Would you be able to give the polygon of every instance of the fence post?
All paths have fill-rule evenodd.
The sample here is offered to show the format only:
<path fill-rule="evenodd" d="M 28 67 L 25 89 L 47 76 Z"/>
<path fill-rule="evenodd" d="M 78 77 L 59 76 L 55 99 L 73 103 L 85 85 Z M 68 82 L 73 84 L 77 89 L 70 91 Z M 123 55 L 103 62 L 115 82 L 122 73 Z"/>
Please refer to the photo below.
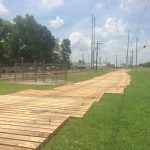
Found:
<path fill-rule="evenodd" d="M 45 81 L 45 61 L 43 59 L 42 64 L 42 77 L 44 83 Z"/>
<path fill-rule="evenodd" d="M 15 73 L 14 71 L 15 75 L 14 78 L 15 76 L 15 82 L 17 78 L 17 61 L 15 59 L 15 69 L 14 67 L 15 71 L 14 69 Z"/>
<path fill-rule="evenodd" d="M 34 81 L 37 82 L 37 61 L 35 61 L 35 66 L 34 64 L 35 70 L 34 68 L 35 72 L 35 76 Z"/>
<path fill-rule="evenodd" d="M 0 64 L 0 80 L 2 77 L 2 64 Z"/>
<path fill-rule="evenodd" d="M 65 78 L 66 76 L 65 80 L 65 84 L 67 84 L 67 62 L 65 66 L 64 64 L 65 68 L 65 73 L 66 75 Z"/>
<path fill-rule="evenodd" d="M 22 73 L 22 79 L 24 82 L 24 60 L 22 56 L 21 61 Z"/>

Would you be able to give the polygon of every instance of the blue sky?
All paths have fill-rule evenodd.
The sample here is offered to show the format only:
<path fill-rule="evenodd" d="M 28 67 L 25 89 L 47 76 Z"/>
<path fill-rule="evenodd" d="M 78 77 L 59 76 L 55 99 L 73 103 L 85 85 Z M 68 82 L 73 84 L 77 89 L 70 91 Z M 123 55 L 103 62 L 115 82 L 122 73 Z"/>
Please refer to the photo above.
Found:
<path fill-rule="evenodd" d="M 43 25 L 47 26 L 55 36 L 60 38 L 60 40 L 64 38 L 70 38 L 72 45 L 72 54 L 71 58 L 73 61 L 77 61 L 83 57 L 87 62 L 90 57 L 90 50 L 91 28 L 91 16 L 93 13 L 96 18 L 96 40 L 102 40 L 103 42 L 99 56 L 101 55 L 103 62 L 108 56 L 108 61 L 115 64 L 115 56 L 118 55 L 118 62 L 125 62 L 126 51 L 127 43 L 127 37 L 128 29 L 130 32 L 130 51 L 135 49 L 135 37 L 138 36 L 139 40 L 139 52 L 138 54 L 139 58 L 139 62 L 143 62 L 150 61 L 150 46 L 144 49 L 141 47 L 146 44 L 150 45 L 150 1 L 148 4 L 147 8 L 141 21 L 141 25 L 138 27 L 139 21 L 145 7 L 147 0 L 83 0 L 0 0 L 0 16 L 1 18 L 9 20 L 13 23 L 13 18 L 17 15 L 24 15 L 27 13 L 33 15 L 37 21 Z M 131 52 L 128 53 L 131 54 Z"/>

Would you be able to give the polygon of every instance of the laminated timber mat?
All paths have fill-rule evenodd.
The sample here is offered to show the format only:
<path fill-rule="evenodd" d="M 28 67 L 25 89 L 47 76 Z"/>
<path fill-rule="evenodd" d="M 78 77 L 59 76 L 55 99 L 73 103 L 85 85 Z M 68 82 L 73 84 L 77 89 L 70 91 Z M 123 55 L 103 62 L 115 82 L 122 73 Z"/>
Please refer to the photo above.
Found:
<path fill-rule="evenodd" d="M 50 137 L 54 135 L 63 125 L 70 116 L 75 117 L 82 117 L 87 111 L 94 101 L 98 101 L 102 97 L 104 93 L 123 93 L 125 88 L 130 82 L 130 77 L 126 70 L 121 70 L 112 72 L 102 76 L 93 78 L 93 79 L 73 84 L 63 86 L 55 88 L 56 89 L 41 91 L 43 90 L 27 90 L 7 95 L 0 96 L 0 150 L 28 150 L 39 149 L 42 144 Z"/>

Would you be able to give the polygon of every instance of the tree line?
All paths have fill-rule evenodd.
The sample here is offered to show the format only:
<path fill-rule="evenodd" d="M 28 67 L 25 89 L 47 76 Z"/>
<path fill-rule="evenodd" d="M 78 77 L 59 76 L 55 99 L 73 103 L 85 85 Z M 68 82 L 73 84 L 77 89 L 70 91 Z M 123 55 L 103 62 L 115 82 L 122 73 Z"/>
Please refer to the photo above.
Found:
<path fill-rule="evenodd" d="M 70 64 L 71 47 L 71 43 L 69 39 L 63 39 L 61 43 L 60 43 L 59 39 L 54 37 L 51 32 L 47 27 L 40 24 L 35 20 L 34 16 L 28 14 L 24 17 L 20 16 L 21 15 L 17 16 L 13 19 L 13 24 L 9 21 L 4 20 L 0 18 L 0 63 L 6 63 L 17 60 L 17 61 L 22 60 L 25 62 L 29 62 L 32 63 L 36 61 L 39 62 L 45 61 L 43 62 L 47 63 L 65 63 Z"/>
<path fill-rule="evenodd" d="M 150 62 L 145 62 L 147 63 L 139 64 L 140 67 L 150 67 Z"/>

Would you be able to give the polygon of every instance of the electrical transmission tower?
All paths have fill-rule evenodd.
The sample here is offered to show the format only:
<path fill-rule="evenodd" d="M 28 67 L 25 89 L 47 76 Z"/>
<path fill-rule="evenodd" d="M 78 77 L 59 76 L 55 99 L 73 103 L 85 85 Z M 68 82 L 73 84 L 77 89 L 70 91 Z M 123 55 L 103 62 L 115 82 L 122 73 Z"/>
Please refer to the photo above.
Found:
<path fill-rule="evenodd" d="M 100 44 L 104 44 L 103 43 L 102 41 L 95 41 L 94 44 L 96 44 L 96 66 L 95 70 L 97 73 L 97 69 L 98 59 L 98 52 L 100 49 Z"/>
<path fill-rule="evenodd" d="M 94 50 L 95 52 L 95 47 L 94 43 L 95 39 L 95 31 L 96 21 L 96 17 L 95 19 L 94 15 L 92 15 L 92 21 L 91 19 L 92 23 L 92 28 L 91 41 L 91 68 L 94 68 L 94 60 L 95 62 L 94 57 L 95 57 L 94 54 L 95 56 Z"/>

